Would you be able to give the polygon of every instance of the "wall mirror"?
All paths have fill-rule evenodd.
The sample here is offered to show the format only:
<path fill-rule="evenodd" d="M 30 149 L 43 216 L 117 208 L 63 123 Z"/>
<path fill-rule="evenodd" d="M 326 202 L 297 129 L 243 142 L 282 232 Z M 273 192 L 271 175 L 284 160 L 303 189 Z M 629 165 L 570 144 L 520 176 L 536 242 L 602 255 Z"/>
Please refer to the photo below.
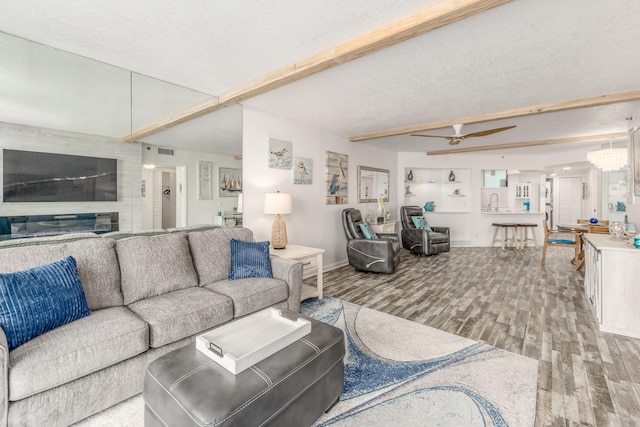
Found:
<path fill-rule="evenodd" d="M 483 188 L 500 188 L 508 186 L 508 179 L 507 170 L 502 169 L 500 170 L 482 170 L 482 184 Z"/>
<path fill-rule="evenodd" d="M 26 202 L 12 203 L 0 202 L 3 217 L 69 216 L 92 213 L 116 213 L 119 231 L 135 231 L 152 228 L 165 228 L 215 222 L 217 212 L 234 213 L 237 208 L 238 194 L 219 190 L 219 169 L 224 168 L 242 172 L 242 106 L 236 105 L 131 142 L 131 132 L 160 122 L 177 113 L 215 97 L 137 74 L 131 71 L 0 32 L 0 92 L 4 94 L 0 99 L 0 166 L 4 149 L 117 159 L 117 201 L 54 202 L 50 203 Z M 178 203 L 169 196 L 182 194 L 183 206 L 174 207 L 174 213 L 165 214 L 163 207 L 157 212 L 158 202 Z M 27 235 L 58 234 L 54 228 L 63 221 L 57 220 L 48 223 L 51 228 L 30 230 Z M 6 236 L 14 230 L 21 230 L 22 224 L 0 231 L 0 239 L 25 236 Z M 155 185 L 153 181 L 167 177 L 160 170 L 182 177 Z M 157 220 L 166 215 L 175 217 L 168 224 Z M 203 186 L 209 186 L 203 197 L 197 191 Z M 143 164 L 152 167 L 156 169 L 144 169 Z"/>
<path fill-rule="evenodd" d="M 370 203 L 377 202 L 377 198 L 383 198 L 384 202 L 389 202 L 389 170 L 363 166 L 358 166 L 357 176 L 358 178 L 358 203 Z"/>

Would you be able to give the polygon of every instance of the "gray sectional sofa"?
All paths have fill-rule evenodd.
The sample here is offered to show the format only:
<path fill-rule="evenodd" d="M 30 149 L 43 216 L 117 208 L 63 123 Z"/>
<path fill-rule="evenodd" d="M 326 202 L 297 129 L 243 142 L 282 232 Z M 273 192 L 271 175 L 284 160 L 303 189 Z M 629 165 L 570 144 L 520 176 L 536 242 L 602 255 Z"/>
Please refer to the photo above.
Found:
<path fill-rule="evenodd" d="M 193 341 L 195 335 L 234 319 L 270 306 L 299 311 L 302 274 L 302 263 L 275 257 L 270 258 L 274 278 L 250 278 L 228 281 L 230 262 L 230 239 L 253 241 L 253 232 L 243 228 L 217 228 L 203 231 L 178 231 L 151 236 L 139 236 L 116 239 L 110 237 L 86 236 L 82 239 L 0 248 L 0 273 L 10 273 L 53 262 L 71 255 L 76 259 L 78 272 L 91 314 L 45 333 L 9 351 L 4 331 L 0 330 L 0 400 L 0 420 L 2 426 L 54 426 L 71 424 L 142 392 L 144 374 L 148 364 L 159 356 Z"/>

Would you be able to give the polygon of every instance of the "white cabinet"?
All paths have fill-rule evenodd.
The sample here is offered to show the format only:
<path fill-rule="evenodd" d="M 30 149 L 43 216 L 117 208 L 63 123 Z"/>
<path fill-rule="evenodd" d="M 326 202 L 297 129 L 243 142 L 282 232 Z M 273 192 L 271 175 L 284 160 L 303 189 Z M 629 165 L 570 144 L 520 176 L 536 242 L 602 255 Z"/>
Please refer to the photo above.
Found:
<path fill-rule="evenodd" d="M 516 184 L 514 187 L 514 194 L 516 201 L 516 209 L 522 208 L 524 211 L 524 202 L 529 202 L 529 211 L 534 212 L 539 212 L 539 201 L 540 197 L 539 192 L 539 185 L 534 183 L 525 183 L 523 184 Z"/>
<path fill-rule="evenodd" d="M 608 235 L 588 233 L 584 235 L 586 240 L 585 259 L 585 290 L 587 298 L 598 321 L 601 331 L 640 338 L 640 311 L 638 307 L 640 300 L 640 251 L 622 240 Z"/>

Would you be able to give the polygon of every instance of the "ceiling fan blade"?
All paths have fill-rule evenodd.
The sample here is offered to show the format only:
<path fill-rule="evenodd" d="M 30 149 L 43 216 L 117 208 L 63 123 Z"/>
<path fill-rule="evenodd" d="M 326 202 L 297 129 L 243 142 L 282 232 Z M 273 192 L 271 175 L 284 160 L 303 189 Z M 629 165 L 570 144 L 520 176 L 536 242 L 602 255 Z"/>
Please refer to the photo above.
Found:
<path fill-rule="evenodd" d="M 465 138 L 474 137 L 479 137 L 488 135 L 504 131 L 510 129 L 517 127 L 514 124 L 513 126 L 509 126 L 505 127 L 492 129 L 483 131 L 476 132 L 465 135 L 464 136 Z"/>
<path fill-rule="evenodd" d="M 410 134 L 410 136 L 428 137 L 438 138 L 442 138 L 446 139 L 453 138 L 449 136 L 431 135 L 415 134 L 414 134 Z"/>

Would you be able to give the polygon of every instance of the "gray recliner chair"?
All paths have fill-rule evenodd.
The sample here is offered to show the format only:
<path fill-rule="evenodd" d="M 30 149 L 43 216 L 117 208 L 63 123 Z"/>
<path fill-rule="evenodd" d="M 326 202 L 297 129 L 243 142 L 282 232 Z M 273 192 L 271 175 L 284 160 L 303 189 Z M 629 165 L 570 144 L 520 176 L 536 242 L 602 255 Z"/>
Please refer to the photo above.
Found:
<path fill-rule="evenodd" d="M 359 225 L 363 223 L 360 211 L 352 208 L 343 209 L 342 215 L 342 219 L 344 230 L 347 240 L 346 248 L 349 264 L 358 270 L 369 272 L 382 273 L 394 273 L 400 261 L 400 252 L 401 246 L 397 235 L 384 233 L 378 234 L 379 239 L 366 239 Z"/>
<path fill-rule="evenodd" d="M 418 206 L 402 206 L 400 210 L 402 227 L 401 233 L 402 243 L 403 247 L 418 255 L 432 255 L 450 251 L 450 231 L 449 227 L 437 227 L 431 226 L 432 231 L 417 229 L 411 217 L 416 216 L 423 216 L 422 208 Z"/>

